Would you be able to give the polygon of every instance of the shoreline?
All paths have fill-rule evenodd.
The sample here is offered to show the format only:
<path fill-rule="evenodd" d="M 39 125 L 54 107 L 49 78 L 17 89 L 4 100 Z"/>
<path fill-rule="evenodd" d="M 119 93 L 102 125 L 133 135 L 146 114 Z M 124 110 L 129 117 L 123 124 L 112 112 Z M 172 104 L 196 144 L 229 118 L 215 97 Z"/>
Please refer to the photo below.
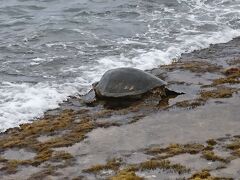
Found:
<path fill-rule="evenodd" d="M 24 117 L 20 120 L 25 122 L 22 124 L 27 124 L 33 122 L 31 121 L 37 120 L 42 118 L 46 112 L 59 108 L 58 106 L 60 106 L 66 101 L 73 96 L 79 96 L 84 95 L 81 93 L 80 95 L 75 87 L 69 86 L 70 87 L 69 89 L 75 88 L 75 90 L 71 90 L 72 93 L 67 93 L 61 98 L 57 98 L 58 100 L 51 101 L 55 103 L 52 103 L 50 108 L 44 108 L 44 110 L 35 109 L 36 112 L 37 110 L 37 113 L 32 116 L 28 117 L 29 118 Z M 196 49 L 191 52 L 189 52 L 181 54 L 182 51 L 178 52 L 175 58 L 175 55 L 171 61 L 170 59 L 171 63 L 174 63 L 177 59 L 185 54 L 190 54 L 196 51 L 201 51 L 203 47 L 203 49 L 207 49 L 212 45 L 211 42 L 205 42 L 205 45 L 202 45 L 204 46 L 193 48 Z M 226 38 L 216 41 L 213 42 L 215 46 L 215 44 L 223 44 L 227 43 L 233 39 L 238 38 L 239 33 L 238 33 L 234 31 L 234 35 L 230 36 L 226 36 Z M 6 128 L 0 129 L 0 133 L 4 133 L 7 129 L 11 129 L 16 127 L 18 128 L 21 124 L 16 123 L 15 127 L 7 126 L 11 128 Z M 149 68 L 148 68 L 144 70 L 150 72 L 153 71 L 151 70 L 157 68 L 150 66 Z M 88 92 L 86 91 L 91 89 L 90 88 L 87 88 L 82 91 L 84 92 Z M 4 123 L 7 118 L 7 116 L 3 116 L 5 117 L 5 121 L 3 118 Z M 170 62 L 165 60 L 164 62 Z M 61 96 L 61 94 L 58 94 L 58 96 Z M 102 75 L 103 73 L 105 71 L 102 71 Z M 89 87 L 90 87 L 90 85 L 86 85 Z M 53 106 L 57 108 L 52 108 Z M 226 31 L 225 33 L 222 33 L 225 35 Z M 219 39 L 217 38 L 215 37 L 215 39 Z M 96 82 L 96 80 L 92 82 Z M 31 111 L 31 112 L 35 112 L 33 111 L 35 110 Z M 37 91 L 39 88 L 38 86 Z M 18 117 L 17 119 L 14 120 L 18 120 Z M 58 91 L 55 89 L 54 89 L 54 90 Z M 17 116 L 16 114 L 15 118 Z M 14 111 L 13 114 L 15 113 Z"/>
<path fill-rule="evenodd" d="M 229 175 L 240 176 L 239 172 L 230 172 L 240 164 L 240 140 L 238 130 L 240 126 L 237 115 L 240 85 L 240 36 L 226 43 L 212 45 L 208 48 L 200 50 L 187 54 L 183 54 L 180 60 L 169 65 L 164 65 L 148 71 L 168 82 L 168 88 L 185 94 L 160 101 L 158 97 L 152 97 L 133 103 L 129 107 L 121 109 L 105 102 L 98 102 L 86 107 L 82 100 L 74 97 L 61 104 L 60 108 L 48 111 L 44 117 L 27 124 L 20 125 L 20 128 L 12 128 L 0 134 L 0 175 L 1 179 L 30 177 L 28 179 L 45 178 L 57 179 L 66 177 L 80 179 L 104 179 L 108 178 L 117 179 L 125 177 L 153 179 L 166 178 L 198 178 L 204 174 L 206 178 L 217 177 L 236 178 Z M 190 166 L 185 163 L 192 159 L 196 163 Z M 207 163 L 211 163 L 211 167 L 206 167 Z M 202 166 L 195 167 L 198 162 Z"/>

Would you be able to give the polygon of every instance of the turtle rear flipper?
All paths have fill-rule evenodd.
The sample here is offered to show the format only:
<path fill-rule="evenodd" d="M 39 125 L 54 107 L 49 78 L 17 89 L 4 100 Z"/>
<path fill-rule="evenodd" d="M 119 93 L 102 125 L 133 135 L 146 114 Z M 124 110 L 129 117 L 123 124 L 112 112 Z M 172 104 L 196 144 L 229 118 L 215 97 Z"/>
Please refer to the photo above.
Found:
<path fill-rule="evenodd" d="M 177 92 L 167 88 L 165 88 L 166 97 L 167 96 L 176 96 L 181 95 L 186 93 L 181 92 Z"/>

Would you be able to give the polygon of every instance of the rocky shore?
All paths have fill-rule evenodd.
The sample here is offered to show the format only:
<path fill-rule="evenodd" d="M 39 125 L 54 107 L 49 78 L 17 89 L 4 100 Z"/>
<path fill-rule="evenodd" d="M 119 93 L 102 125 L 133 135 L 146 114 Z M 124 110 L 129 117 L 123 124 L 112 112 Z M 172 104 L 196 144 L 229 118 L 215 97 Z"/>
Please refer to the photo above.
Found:
<path fill-rule="evenodd" d="M 129 180 L 150 179 L 238 179 L 240 175 L 240 119 L 239 115 L 240 105 L 239 97 L 240 83 L 240 38 L 236 38 L 228 43 L 212 45 L 208 48 L 183 55 L 179 60 L 169 65 L 161 66 L 149 71 L 169 83 L 168 88 L 183 94 L 162 99 L 156 95 L 149 94 L 141 100 L 134 102 L 114 102 L 110 103 L 99 101 L 89 104 L 84 103 L 81 96 L 77 97 L 69 97 L 69 100 L 61 104 L 60 108 L 46 112 L 44 117 L 34 121 L 30 124 L 24 124 L 17 128 L 10 129 L 0 135 L 0 179 L 110 179 L 114 180 L 125 179 Z"/>

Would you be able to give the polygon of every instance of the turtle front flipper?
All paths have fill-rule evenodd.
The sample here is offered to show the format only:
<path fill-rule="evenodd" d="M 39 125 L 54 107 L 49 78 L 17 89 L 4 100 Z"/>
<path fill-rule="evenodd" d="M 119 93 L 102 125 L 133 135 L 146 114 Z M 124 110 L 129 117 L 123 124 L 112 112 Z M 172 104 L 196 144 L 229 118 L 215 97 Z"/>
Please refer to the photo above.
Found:
<path fill-rule="evenodd" d="M 94 90 L 92 88 L 88 93 L 82 96 L 81 98 L 83 101 L 85 103 L 89 105 L 94 103 L 95 101 L 96 103 L 96 95 Z"/>

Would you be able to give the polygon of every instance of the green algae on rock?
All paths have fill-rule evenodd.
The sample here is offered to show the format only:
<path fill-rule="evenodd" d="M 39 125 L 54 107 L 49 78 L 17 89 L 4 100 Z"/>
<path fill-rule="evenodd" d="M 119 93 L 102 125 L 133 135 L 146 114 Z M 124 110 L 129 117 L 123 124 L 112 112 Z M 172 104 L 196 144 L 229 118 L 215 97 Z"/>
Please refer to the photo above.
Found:
<path fill-rule="evenodd" d="M 167 71 L 180 70 L 186 70 L 195 73 L 200 73 L 215 72 L 219 72 L 222 68 L 221 66 L 204 61 L 187 61 L 185 62 L 180 60 L 180 61 L 175 62 L 169 65 L 163 65 L 160 67 L 169 70 Z"/>
<path fill-rule="evenodd" d="M 233 180 L 233 178 L 220 177 L 216 177 L 212 176 L 211 175 L 208 170 L 202 170 L 201 172 L 197 172 L 190 177 L 189 180 Z"/>
<path fill-rule="evenodd" d="M 208 160 L 213 161 L 217 161 L 228 162 L 227 159 L 225 159 L 217 155 L 212 151 L 208 150 L 204 150 L 202 153 L 202 157 Z"/>
<path fill-rule="evenodd" d="M 84 138 L 84 135 L 88 132 L 94 127 L 92 121 L 84 119 L 78 123 L 73 123 L 74 117 L 76 115 L 74 111 L 70 110 L 67 110 L 62 112 L 59 116 L 48 116 L 41 120 L 35 121 L 31 124 L 27 124 L 21 125 L 20 129 L 13 129 L 6 132 L 10 135 L 9 138 L 2 139 L 0 143 L 0 147 L 3 149 L 16 148 L 23 148 L 21 147 L 27 148 L 36 153 L 36 155 L 33 159 L 27 160 L 10 160 L 4 159 L 5 166 L 1 169 L 9 173 L 16 172 L 18 165 L 28 165 L 37 166 L 46 161 L 51 160 L 60 159 L 64 160 L 73 158 L 69 153 L 63 152 L 58 152 L 54 153 L 53 149 L 51 148 L 58 147 L 68 146 L 80 141 Z M 72 131 L 65 135 L 61 137 L 54 138 L 42 143 L 37 140 L 37 137 L 42 134 L 46 134 L 66 129 L 67 128 L 73 125 Z"/>
<path fill-rule="evenodd" d="M 110 159 L 112 160 L 108 160 L 106 164 L 102 164 L 102 165 L 100 164 L 94 165 L 91 167 L 87 169 L 84 169 L 83 172 L 90 173 L 98 173 L 99 171 L 106 170 L 112 170 L 117 171 L 119 168 L 121 164 L 121 159 Z"/>
<path fill-rule="evenodd" d="M 211 146 L 215 146 L 217 144 L 216 140 L 212 139 L 208 139 L 210 140 L 207 140 L 207 144 Z"/>
<path fill-rule="evenodd" d="M 144 178 L 137 176 L 134 171 L 127 171 L 123 170 L 119 172 L 118 171 L 118 175 L 117 173 L 116 175 L 109 178 L 109 180 L 144 180 Z"/>
<path fill-rule="evenodd" d="M 200 92 L 200 95 L 203 100 L 214 99 L 223 98 L 227 98 L 232 97 L 233 93 L 239 92 L 237 91 L 239 90 L 235 88 L 221 87 L 216 87 L 218 88 L 210 91 L 204 91 Z"/>
<path fill-rule="evenodd" d="M 205 102 L 201 99 L 196 99 L 194 100 L 186 100 L 178 102 L 176 102 L 175 106 L 182 108 L 189 108 L 193 109 L 199 106 L 201 106 L 205 104 Z"/>
<path fill-rule="evenodd" d="M 189 169 L 184 166 L 180 164 L 173 164 L 168 160 L 151 160 L 143 162 L 138 165 L 138 169 L 142 171 L 147 170 L 153 170 L 157 169 L 168 170 L 176 172 L 179 174 L 185 173 L 190 171 L 190 169 Z"/>
<path fill-rule="evenodd" d="M 181 154 L 187 153 L 192 154 L 196 154 L 204 150 L 204 145 L 195 143 L 191 144 L 187 144 L 183 145 L 179 144 L 171 144 L 165 148 L 160 148 L 156 147 L 150 148 L 146 150 L 146 153 L 149 154 L 157 155 L 164 154 L 163 156 L 158 156 L 157 158 L 163 159 L 175 156 Z"/>

